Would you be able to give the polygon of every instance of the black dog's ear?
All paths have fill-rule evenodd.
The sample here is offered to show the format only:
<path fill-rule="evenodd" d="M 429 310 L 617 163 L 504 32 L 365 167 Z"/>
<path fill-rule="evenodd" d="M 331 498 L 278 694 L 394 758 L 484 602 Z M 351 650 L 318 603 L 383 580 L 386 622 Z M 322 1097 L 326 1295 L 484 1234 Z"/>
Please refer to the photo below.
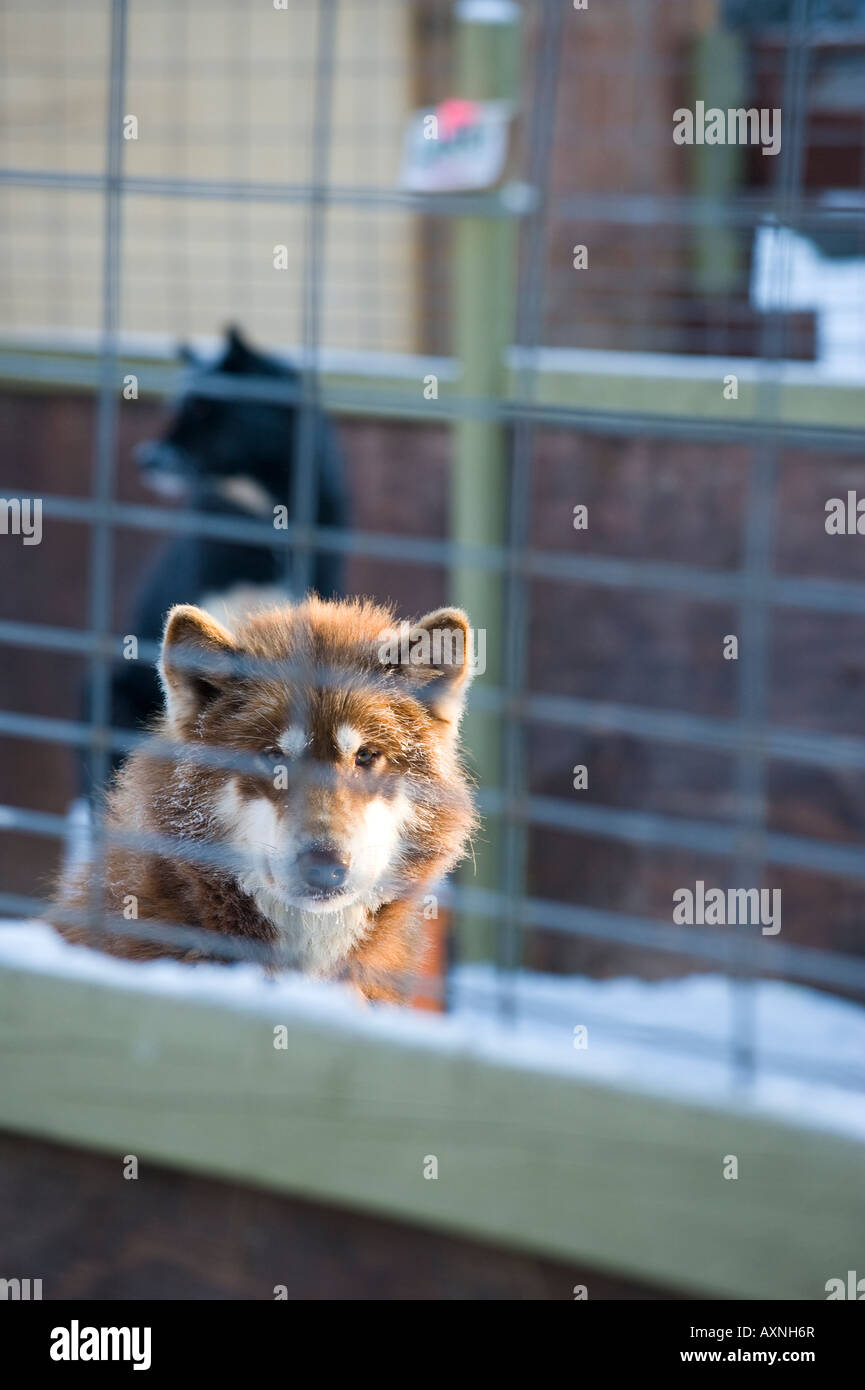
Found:
<path fill-rule="evenodd" d="M 200 366 L 200 360 L 197 356 L 193 348 L 186 342 L 181 342 L 178 347 L 178 356 L 183 363 L 188 366 Z"/>
<path fill-rule="evenodd" d="M 220 370 L 239 372 L 251 370 L 255 365 L 257 360 L 256 355 L 243 337 L 239 328 L 233 324 L 226 328 L 225 337 L 225 348 Z"/>

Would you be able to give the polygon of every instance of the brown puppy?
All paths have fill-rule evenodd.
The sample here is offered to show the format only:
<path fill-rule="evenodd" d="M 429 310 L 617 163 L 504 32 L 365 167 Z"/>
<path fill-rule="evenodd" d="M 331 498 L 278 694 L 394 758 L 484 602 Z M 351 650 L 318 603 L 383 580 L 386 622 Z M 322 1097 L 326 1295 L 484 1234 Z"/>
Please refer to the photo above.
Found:
<path fill-rule="evenodd" d="M 192 926 L 253 941 L 271 949 L 275 960 L 320 977 L 350 978 L 368 998 L 404 999 L 420 952 L 419 916 L 423 896 L 463 857 L 475 820 L 468 782 L 460 761 L 458 725 L 471 672 L 472 635 L 464 613 L 446 608 L 398 628 L 390 611 L 367 601 L 322 602 L 314 597 L 300 604 L 247 617 L 230 631 L 201 609 L 179 605 L 168 616 L 160 664 L 166 711 L 150 740 L 121 767 L 109 798 L 102 901 L 108 913 Z M 94 890 L 80 871 L 61 887 L 58 903 L 79 913 L 78 924 L 56 924 L 68 939 L 140 960 L 167 954 L 195 960 L 210 958 L 206 944 L 196 949 L 136 938 L 133 931 L 107 935 L 80 923 Z M 169 754 L 159 738 L 179 745 Z"/>

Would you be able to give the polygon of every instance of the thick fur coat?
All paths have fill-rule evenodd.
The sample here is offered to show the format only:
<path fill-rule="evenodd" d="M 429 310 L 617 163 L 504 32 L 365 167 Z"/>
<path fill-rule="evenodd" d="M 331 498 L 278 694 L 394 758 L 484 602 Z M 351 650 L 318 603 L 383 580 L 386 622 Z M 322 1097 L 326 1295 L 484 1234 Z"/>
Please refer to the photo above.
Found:
<path fill-rule="evenodd" d="M 96 887 L 79 868 L 61 887 L 56 925 L 70 939 L 139 960 L 170 954 L 190 961 L 221 957 L 205 940 L 191 945 L 136 935 L 136 924 L 174 923 L 256 944 L 256 954 L 320 977 L 351 979 L 367 998 L 403 1000 L 410 990 L 421 947 L 420 915 L 424 899 L 464 854 L 475 823 L 469 783 L 460 758 L 459 722 L 471 673 L 472 634 L 463 612 L 441 609 L 415 624 L 396 624 L 389 610 L 362 600 L 331 602 L 312 599 L 251 616 L 228 630 L 202 609 L 182 604 L 168 615 L 159 667 L 166 708 L 149 741 L 122 765 L 108 798 L 104 875 Z M 93 914 L 99 897 L 111 926 Z"/>

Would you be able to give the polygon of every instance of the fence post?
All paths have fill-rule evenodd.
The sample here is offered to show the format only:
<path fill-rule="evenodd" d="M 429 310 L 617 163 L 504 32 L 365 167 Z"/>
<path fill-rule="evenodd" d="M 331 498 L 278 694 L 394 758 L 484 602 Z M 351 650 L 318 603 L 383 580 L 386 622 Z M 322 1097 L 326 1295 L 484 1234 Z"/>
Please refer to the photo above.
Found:
<path fill-rule="evenodd" d="M 502 398 L 506 388 L 506 351 L 513 339 L 517 223 L 513 216 L 465 216 L 456 218 L 453 290 L 454 352 L 461 366 L 461 388 L 464 396 L 489 405 Z M 464 418 L 454 423 L 450 508 L 451 537 L 457 543 L 502 545 L 507 535 L 508 428 L 492 418 Z M 520 7 L 511 0 L 460 0 L 456 8 L 458 97 L 516 103 L 519 92 Z M 456 563 L 451 574 L 452 600 L 467 610 L 475 627 L 486 630 L 486 670 L 483 679 L 491 685 L 500 685 L 503 672 L 503 575 Z M 465 743 L 481 787 L 500 787 L 502 774 L 501 717 L 490 713 L 469 711 L 465 726 Z M 475 850 L 475 862 L 461 874 L 464 884 L 495 889 L 500 884 L 501 850 L 500 826 L 489 816 Z M 456 950 L 461 959 L 481 959 L 493 956 L 494 923 L 461 910 L 457 917 Z M 500 200 L 500 190 L 488 196 Z"/>
<path fill-rule="evenodd" d="M 741 35 L 714 26 L 704 30 L 695 41 L 691 69 L 692 98 L 704 100 L 705 107 L 736 108 L 742 104 L 745 88 L 745 57 Z M 695 284 L 699 293 L 708 296 L 728 295 L 736 288 L 737 278 L 742 273 L 741 237 L 737 230 L 709 217 L 696 228 L 693 262 Z M 744 151 L 736 145 L 710 147 L 704 144 L 693 147 L 693 191 L 697 197 L 711 201 L 720 210 L 741 186 Z"/>

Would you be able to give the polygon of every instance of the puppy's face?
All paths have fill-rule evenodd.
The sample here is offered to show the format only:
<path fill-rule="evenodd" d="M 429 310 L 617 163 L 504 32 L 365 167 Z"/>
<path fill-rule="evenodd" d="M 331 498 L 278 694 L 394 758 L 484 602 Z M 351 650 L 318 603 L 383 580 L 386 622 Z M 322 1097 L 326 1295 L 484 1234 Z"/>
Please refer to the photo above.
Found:
<path fill-rule="evenodd" d="M 218 801 L 218 815 L 231 842 L 249 858 L 249 882 L 264 887 L 280 901 L 310 911 L 330 911 L 360 901 L 370 906 L 397 886 L 404 854 L 409 851 L 417 813 L 423 811 L 423 784 L 416 773 L 428 770 L 423 730 L 413 726 L 410 711 L 392 711 L 380 701 L 358 692 L 335 698 L 324 691 L 311 692 L 308 699 L 274 698 L 275 692 L 260 691 L 232 714 L 224 710 L 221 736 L 233 746 L 250 753 L 252 769 L 228 778 Z"/>
<path fill-rule="evenodd" d="M 244 862 L 237 879 L 257 899 L 314 913 L 332 912 L 359 903 L 371 909 L 397 895 L 419 861 L 438 851 L 438 838 L 450 834 L 459 712 L 469 673 L 467 620 L 453 609 L 432 614 L 415 629 L 458 631 L 462 660 L 406 669 L 382 656 L 382 633 L 390 615 L 369 605 L 312 602 L 251 619 L 232 635 L 196 608 L 174 609 L 167 627 L 161 666 L 173 736 L 233 752 L 233 766 L 200 773 L 214 827 Z"/>

